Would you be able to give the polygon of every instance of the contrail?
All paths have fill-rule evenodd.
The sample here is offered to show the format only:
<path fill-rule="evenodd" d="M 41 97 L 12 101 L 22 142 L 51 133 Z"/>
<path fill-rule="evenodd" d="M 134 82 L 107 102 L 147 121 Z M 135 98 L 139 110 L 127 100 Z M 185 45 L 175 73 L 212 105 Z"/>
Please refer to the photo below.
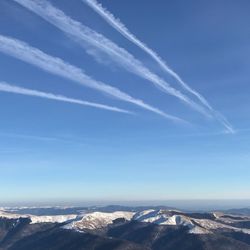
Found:
<path fill-rule="evenodd" d="M 62 95 L 58 95 L 51 93 L 42 92 L 37 90 L 29 89 L 9 84 L 4 82 L 0 82 L 0 91 L 5 92 L 23 95 L 38 97 L 48 99 L 59 101 L 76 104 L 93 107 L 101 109 L 103 109 L 111 111 L 123 113 L 132 114 L 131 112 L 126 110 L 111 106 L 101 104 L 92 102 L 85 101 L 77 99 L 67 97 Z"/>
<path fill-rule="evenodd" d="M 213 110 L 212 109 L 208 102 L 199 93 L 194 90 L 183 81 L 180 76 L 169 67 L 157 53 L 150 48 L 144 43 L 138 39 L 135 35 L 130 32 L 124 24 L 98 2 L 94 0 L 81 0 L 89 6 L 97 13 L 107 22 L 115 29 L 127 39 L 139 47 L 143 50 L 149 55 L 166 71 L 171 75 L 187 90 L 193 94 L 206 106 L 211 110 Z"/>
<path fill-rule="evenodd" d="M 89 6 L 98 14 L 109 24 L 127 39 L 139 47 L 158 63 L 163 70 L 164 70 L 177 80 L 181 85 L 182 87 L 191 93 L 198 98 L 200 102 L 208 108 L 213 114 L 232 134 L 234 130 L 230 124 L 223 116 L 213 109 L 206 99 L 199 93 L 193 89 L 186 83 L 183 80 L 175 71 L 170 68 L 158 54 L 141 41 L 133 34 L 129 31 L 125 25 L 111 13 L 99 3 L 95 0 L 81 0 Z"/>
<path fill-rule="evenodd" d="M 187 123 L 180 118 L 168 114 L 146 103 L 139 99 L 136 99 L 125 93 L 116 88 L 94 79 L 84 73 L 81 69 L 70 64 L 66 62 L 61 59 L 47 54 L 36 48 L 32 47 L 26 43 L 19 40 L 4 36 L 0 35 L 0 51 L 8 55 L 16 58 L 25 62 L 33 65 L 46 71 L 58 76 L 63 77 L 84 86 L 94 89 L 123 101 L 134 104 L 142 108 L 153 112 L 173 121 L 178 122 Z"/>
<path fill-rule="evenodd" d="M 148 80 L 163 91 L 167 93 L 176 97 L 199 112 L 206 116 L 211 118 L 211 114 L 210 114 L 201 106 L 194 102 L 188 97 L 184 95 L 179 91 L 173 88 L 166 82 L 143 65 L 143 64 L 127 51 L 100 34 L 79 22 L 74 20 L 68 16 L 63 12 L 55 7 L 45 0 L 13 0 L 18 3 L 24 7 L 35 13 L 68 35 L 75 40 L 83 47 L 83 43 L 94 47 L 98 50 L 103 52 L 109 56 L 113 60 L 130 72 L 131 72 L 144 79 Z M 95 52 L 92 56 L 97 56 Z"/>

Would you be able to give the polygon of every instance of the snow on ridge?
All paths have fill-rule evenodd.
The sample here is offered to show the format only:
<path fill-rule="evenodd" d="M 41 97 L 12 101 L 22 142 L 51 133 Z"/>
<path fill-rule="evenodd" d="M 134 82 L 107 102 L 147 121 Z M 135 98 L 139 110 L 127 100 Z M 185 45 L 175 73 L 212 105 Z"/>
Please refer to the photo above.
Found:
<path fill-rule="evenodd" d="M 235 226 L 225 224 L 228 220 L 237 221 L 230 218 L 226 218 L 220 217 L 224 214 L 216 213 L 216 220 L 206 219 L 198 219 L 190 217 L 187 215 L 177 214 L 172 210 L 156 210 L 152 209 L 141 211 L 136 213 L 132 212 L 117 211 L 113 212 L 91 212 L 79 215 L 77 214 L 55 215 L 48 215 L 40 216 L 25 214 L 11 213 L 5 210 L 0 210 L 0 217 L 12 219 L 26 218 L 30 218 L 31 224 L 40 223 L 68 223 L 62 227 L 65 229 L 70 229 L 77 230 L 82 232 L 86 229 L 92 230 L 105 228 L 107 225 L 112 224 L 114 220 L 119 218 L 123 218 L 127 220 L 133 220 L 141 222 L 150 223 L 154 223 L 160 225 L 174 225 L 187 226 L 189 229 L 189 233 L 198 234 L 204 234 L 211 233 L 217 229 L 225 229 L 232 230 L 236 232 L 242 232 L 250 235 L 250 229 L 233 227 Z"/>
<path fill-rule="evenodd" d="M 151 213 L 157 211 L 153 209 L 147 209 L 149 210 L 145 210 L 135 213 L 133 219 L 137 220 L 135 219 L 139 218 L 143 216 L 146 216 Z"/>
<path fill-rule="evenodd" d="M 139 212 L 134 215 L 133 220 L 136 220 L 141 222 L 158 224 L 159 225 L 178 225 L 187 226 L 189 229 L 189 233 L 200 234 L 208 233 L 208 231 L 198 226 L 193 224 L 192 220 L 188 217 L 184 215 L 174 214 L 174 212 L 178 212 L 179 214 L 179 211 L 171 210 L 163 210 L 159 209 L 161 210 L 148 210 Z"/>
<path fill-rule="evenodd" d="M 241 231 L 245 233 L 250 233 L 250 229 L 238 228 L 234 227 L 221 223 L 220 222 L 208 219 L 197 219 L 189 217 L 188 215 L 174 214 L 175 211 L 169 210 L 146 210 L 148 211 L 143 211 L 135 214 L 133 218 L 135 220 L 142 222 L 150 223 L 154 223 L 160 225 L 178 225 L 187 226 L 189 229 L 189 233 L 196 234 L 205 234 L 211 233 L 213 232 L 209 230 L 221 229 L 224 228 L 230 229 L 236 231 Z M 217 218 L 219 217 L 217 213 Z"/>
<path fill-rule="evenodd" d="M 60 223 L 75 219 L 76 219 L 78 215 L 74 214 L 64 215 L 57 215 L 39 216 L 27 214 L 19 214 L 9 213 L 5 211 L 1 211 L 0 209 L 0 217 L 11 219 L 28 218 L 30 218 L 31 222 L 31 224 L 40 223 Z"/>
<path fill-rule="evenodd" d="M 174 215 L 172 216 L 164 218 L 167 219 L 163 222 L 159 224 L 163 225 L 181 225 L 191 227 L 193 227 L 193 224 L 189 218 L 185 216 L 181 215 Z"/>
<path fill-rule="evenodd" d="M 134 214 L 133 212 L 116 211 L 111 213 L 107 212 L 93 212 L 83 215 L 81 219 L 70 222 L 70 223 L 62 227 L 65 229 L 70 229 L 77 230 L 81 231 L 85 229 L 91 229 L 89 230 L 99 229 L 103 228 L 110 224 L 112 224 L 114 220 L 119 218 L 123 218 L 127 220 L 131 220 Z"/>
<path fill-rule="evenodd" d="M 202 227 L 208 230 L 217 229 L 230 229 L 237 232 L 242 232 L 248 234 L 250 234 L 250 229 L 243 228 L 239 228 L 224 224 L 220 222 L 207 219 L 194 219 L 194 221 L 200 225 Z"/>
<path fill-rule="evenodd" d="M 148 222 L 157 224 L 162 225 L 191 225 L 192 223 L 190 219 L 186 216 L 182 215 L 178 215 L 172 214 L 176 211 L 170 210 L 147 210 L 135 214 L 133 218 L 135 220 L 142 222 Z"/>
<path fill-rule="evenodd" d="M 189 227 L 189 233 L 199 234 L 203 234 L 212 233 L 211 229 L 212 230 L 221 229 L 229 229 L 238 232 L 242 232 L 250 235 L 250 229 L 234 227 L 223 223 L 224 222 L 221 217 L 224 213 L 214 213 L 216 220 L 206 219 L 197 219 L 187 216 L 189 215 L 174 214 L 175 211 L 169 210 L 148 210 L 145 212 L 143 211 L 139 213 L 136 213 L 133 219 L 137 220 L 141 222 L 154 223 L 160 225 L 180 225 Z"/>
<path fill-rule="evenodd" d="M 75 214 L 70 214 L 68 215 L 60 215 L 46 216 L 36 216 L 32 215 L 30 216 L 31 222 L 31 224 L 40 223 L 62 223 L 67 221 L 76 219 L 79 216 Z"/>
<path fill-rule="evenodd" d="M 16 214 L 5 212 L 7 211 L 0 210 L 0 217 L 11 219 L 27 218 L 29 218 L 29 216 L 24 214 Z"/>

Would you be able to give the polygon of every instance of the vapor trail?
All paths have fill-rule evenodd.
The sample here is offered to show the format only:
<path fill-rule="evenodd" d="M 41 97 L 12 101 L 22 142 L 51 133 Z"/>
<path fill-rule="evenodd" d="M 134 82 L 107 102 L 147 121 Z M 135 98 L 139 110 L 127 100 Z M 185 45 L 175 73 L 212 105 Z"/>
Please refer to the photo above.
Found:
<path fill-rule="evenodd" d="M 36 48 L 32 47 L 26 43 L 19 40 L 4 36 L 0 35 L 0 51 L 8 55 L 33 65 L 46 71 L 64 78 L 71 80 L 81 85 L 94 89 L 123 101 L 134 104 L 144 109 L 151 111 L 160 115 L 166 118 L 176 122 L 185 122 L 185 121 L 177 117 L 168 114 L 150 105 L 145 103 L 141 99 L 136 99 L 125 93 L 116 88 L 94 79 L 87 75 L 80 69 L 66 62 L 61 59 L 47 54 Z"/>
<path fill-rule="evenodd" d="M 181 85 L 182 87 L 191 93 L 198 98 L 200 102 L 208 108 L 213 114 L 230 132 L 234 132 L 234 131 L 231 125 L 223 116 L 213 109 L 206 99 L 199 93 L 193 89 L 186 83 L 183 80 L 175 71 L 170 68 L 158 54 L 144 43 L 138 39 L 135 35 L 130 32 L 124 24 L 105 8 L 99 3 L 95 0 L 81 0 L 84 2 L 94 10 L 98 14 L 109 24 L 127 39 L 139 47 L 158 63 L 163 70 L 164 70 L 177 80 Z"/>
<path fill-rule="evenodd" d="M 23 95 L 38 97 L 48 99 L 59 101 L 76 104 L 93 107 L 107 110 L 117 112 L 131 114 L 131 112 L 126 110 L 111 106 L 101 104 L 92 102 L 85 101 L 77 99 L 67 97 L 62 95 L 58 95 L 51 93 L 42 92 L 37 90 L 29 89 L 9 84 L 4 82 L 0 82 L 0 90 L 1 92 L 5 92 Z"/>
<path fill-rule="evenodd" d="M 159 88 L 163 91 L 167 93 L 176 97 L 199 112 L 208 117 L 211 117 L 211 114 L 201 106 L 194 102 L 188 97 L 184 95 L 179 91 L 173 88 L 166 82 L 143 65 L 143 64 L 127 51 L 116 44 L 102 35 L 93 30 L 77 21 L 74 20 L 68 16 L 63 12 L 55 7 L 45 0 L 13 0 L 18 3 L 24 7 L 35 13 L 56 27 L 64 32 L 76 41 L 82 46 L 87 44 L 95 48 L 99 51 L 103 52 L 120 65 L 127 70 L 135 74 L 140 77 L 149 81 Z M 97 53 L 92 53 L 92 56 L 98 57 Z"/>
<path fill-rule="evenodd" d="M 193 94 L 205 105 L 211 110 L 213 110 L 212 109 L 208 102 L 199 93 L 194 90 L 183 81 L 180 76 L 169 67 L 157 53 L 150 48 L 144 43 L 138 39 L 135 35 L 130 32 L 124 24 L 98 2 L 94 0 L 81 0 L 84 2 L 89 6 L 97 13 L 115 29 L 126 38 L 146 52 L 149 55 L 166 71 L 171 75 L 187 90 Z"/>

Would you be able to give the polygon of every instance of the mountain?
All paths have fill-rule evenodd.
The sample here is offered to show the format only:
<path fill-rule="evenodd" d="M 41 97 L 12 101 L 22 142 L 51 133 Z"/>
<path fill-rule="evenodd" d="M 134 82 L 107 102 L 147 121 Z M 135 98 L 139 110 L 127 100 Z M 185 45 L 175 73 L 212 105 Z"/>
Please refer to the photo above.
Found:
<path fill-rule="evenodd" d="M 107 212 L 105 209 L 92 208 L 76 209 L 71 208 L 71 212 L 76 210 L 75 214 L 68 213 L 62 214 L 60 208 L 55 208 L 60 214 L 56 214 L 53 210 L 52 214 L 38 215 L 20 213 L 16 208 L 14 213 L 13 209 L 6 209 L 0 212 L 0 250 L 46 250 L 88 250 L 92 249 L 105 250 L 177 250 L 250 250 L 250 217 L 243 215 L 226 214 L 221 212 L 205 213 L 189 213 L 174 209 L 158 209 L 152 207 L 145 210 L 130 208 L 126 211 L 117 211 Z"/>
<path fill-rule="evenodd" d="M 88 213 L 82 216 L 83 217 L 79 220 L 72 221 L 72 222 L 62 227 L 65 229 L 71 229 L 79 231 L 84 231 L 93 230 L 97 231 L 97 230 L 101 231 L 106 229 L 108 225 L 112 224 L 115 220 L 116 221 L 120 218 L 123 218 L 125 222 L 127 220 L 131 220 L 134 214 L 133 212 L 116 211 L 111 213 L 103 212 L 96 212 Z"/>
<path fill-rule="evenodd" d="M 40 216 L 43 215 L 43 216 L 48 215 L 59 215 L 76 214 L 80 214 L 88 212 L 112 212 L 119 211 L 134 212 L 143 211 L 148 209 L 152 209 L 152 208 L 156 210 L 162 209 L 167 210 L 174 209 L 176 208 L 165 206 L 129 206 L 113 205 L 109 205 L 107 206 L 103 206 L 75 207 L 68 206 L 60 207 L 55 207 L 51 206 L 41 207 L 0 207 L 0 211 L 7 211 L 8 213 L 17 214 L 27 215 L 27 214 Z"/>

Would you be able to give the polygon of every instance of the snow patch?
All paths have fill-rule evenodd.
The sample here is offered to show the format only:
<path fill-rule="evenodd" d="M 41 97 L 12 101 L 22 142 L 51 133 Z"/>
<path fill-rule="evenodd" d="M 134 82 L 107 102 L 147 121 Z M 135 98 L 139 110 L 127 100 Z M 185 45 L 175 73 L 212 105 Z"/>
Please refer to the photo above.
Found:
<path fill-rule="evenodd" d="M 31 224 L 40 223 L 62 223 L 71 220 L 76 219 L 78 215 L 72 214 L 70 215 L 63 215 L 47 216 L 35 216 L 31 215 L 30 217 L 31 221 Z"/>

